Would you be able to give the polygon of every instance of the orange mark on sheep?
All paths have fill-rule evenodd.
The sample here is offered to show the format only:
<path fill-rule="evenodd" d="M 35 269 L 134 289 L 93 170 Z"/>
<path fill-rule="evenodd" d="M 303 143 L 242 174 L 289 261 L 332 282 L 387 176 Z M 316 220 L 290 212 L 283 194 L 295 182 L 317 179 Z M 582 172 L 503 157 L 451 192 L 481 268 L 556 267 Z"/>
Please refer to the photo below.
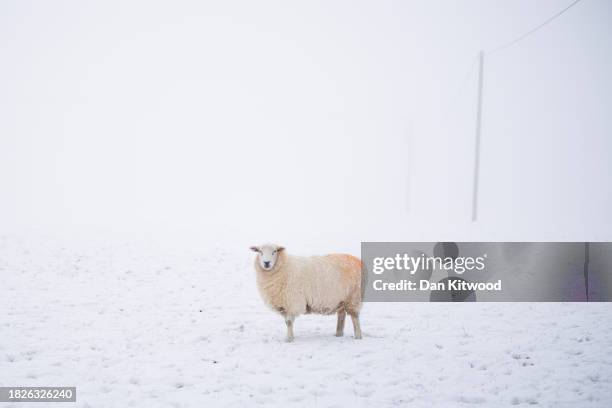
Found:
<path fill-rule="evenodd" d="M 342 280 L 346 283 L 350 283 L 354 285 L 360 284 L 361 278 L 362 261 L 358 258 L 354 256 L 347 254 L 332 254 L 325 256 L 331 260 L 340 268 Z"/>

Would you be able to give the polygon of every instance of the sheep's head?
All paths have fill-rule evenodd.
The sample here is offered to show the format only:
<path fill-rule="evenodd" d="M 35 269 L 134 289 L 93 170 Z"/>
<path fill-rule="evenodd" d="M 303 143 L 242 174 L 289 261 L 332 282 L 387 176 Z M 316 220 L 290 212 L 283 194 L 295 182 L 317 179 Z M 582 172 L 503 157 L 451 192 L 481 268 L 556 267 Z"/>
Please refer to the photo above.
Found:
<path fill-rule="evenodd" d="M 250 247 L 251 250 L 259 254 L 257 256 L 257 261 L 262 269 L 268 271 L 274 268 L 278 260 L 279 255 L 284 249 L 284 247 L 273 244 L 266 244 L 259 246 L 254 246 Z"/>

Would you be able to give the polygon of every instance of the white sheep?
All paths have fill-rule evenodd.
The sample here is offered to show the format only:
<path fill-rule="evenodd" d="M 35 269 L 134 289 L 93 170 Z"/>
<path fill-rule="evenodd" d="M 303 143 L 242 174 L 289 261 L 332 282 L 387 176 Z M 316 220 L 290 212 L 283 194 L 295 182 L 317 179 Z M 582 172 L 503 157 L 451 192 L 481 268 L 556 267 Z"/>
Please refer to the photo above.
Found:
<path fill-rule="evenodd" d="M 298 315 L 313 313 L 326 315 L 337 313 L 338 317 L 337 323 L 336 336 L 343 336 L 345 318 L 347 313 L 352 317 L 355 339 L 361 339 L 362 335 L 360 327 L 359 314 L 361 307 L 361 261 L 354 256 L 343 254 L 334 254 L 323 256 L 300 257 L 287 254 L 283 247 L 271 244 L 254 246 L 250 249 L 258 254 L 255 261 L 258 288 L 265 303 L 284 317 L 287 327 L 287 341 L 293 341 L 293 322 Z"/>

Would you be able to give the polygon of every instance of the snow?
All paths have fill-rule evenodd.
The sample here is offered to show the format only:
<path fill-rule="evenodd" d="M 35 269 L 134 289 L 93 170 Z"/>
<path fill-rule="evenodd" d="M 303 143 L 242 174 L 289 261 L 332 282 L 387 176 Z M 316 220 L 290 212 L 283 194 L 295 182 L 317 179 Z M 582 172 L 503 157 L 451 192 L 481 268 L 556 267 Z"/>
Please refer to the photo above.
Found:
<path fill-rule="evenodd" d="M 320 406 L 324 407 L 363 406 L 470 406 L 612 407 L 612 305 L 575 303 L 472 303 L 468 304 L 366 303 L 362 313 L 363 341 L 354 340 L 349 320 L 343 338 L 335 338 L 335 317 L 302 316 L 295 323 L 296 342 L 284 343 L 285 328 L 281 318 L 265 308 L 256 290 L 249 249 L 209 244 L 198 249 L 174 248 L 143 241 L 96 240 L 67 243 L 51 239 L 29 239 L 10 236 L 0 237 L 0 274 L 2 278 L 0 332 L 0 386 L 77 386 L 77 403 L 56 403 L 53 407 L 71 407 Z M 41 406 L 35 403 L 14 403 L 13 407 Z"/>

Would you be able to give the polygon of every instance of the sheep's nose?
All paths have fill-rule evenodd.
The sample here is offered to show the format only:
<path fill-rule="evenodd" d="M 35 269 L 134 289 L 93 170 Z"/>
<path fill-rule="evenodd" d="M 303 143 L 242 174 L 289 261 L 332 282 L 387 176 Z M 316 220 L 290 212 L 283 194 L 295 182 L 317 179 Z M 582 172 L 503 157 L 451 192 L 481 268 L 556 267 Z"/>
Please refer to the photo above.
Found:
<path fill-rule="evenodd" d="M 270 261 L 264 261 L 264 265 L 267 269 L 270 265 Z"/>

